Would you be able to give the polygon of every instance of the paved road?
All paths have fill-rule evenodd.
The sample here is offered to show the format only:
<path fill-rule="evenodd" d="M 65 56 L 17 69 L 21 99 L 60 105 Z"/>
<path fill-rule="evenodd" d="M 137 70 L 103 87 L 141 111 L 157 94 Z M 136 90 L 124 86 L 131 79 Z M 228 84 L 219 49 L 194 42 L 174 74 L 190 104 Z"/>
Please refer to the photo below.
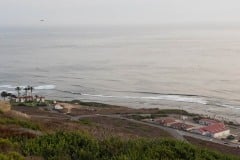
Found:
<path fill-rule="evenodd" d="M 231 147 L 237 147 L 240 145 L 238 144 L 233 143 L 231 142 L 227 142 L 225 145 L 225 142 L 223 140 L 217 139 L 210 137 L 200 135 L 184 131 L 177 130 L 179 131 L 177 132 L 183 136 L 187 136 L 198 139 L 206 141 L 208 141 L 219 144 L 224 145 Z"/>
<path fill-rule="evenodd" d="M 169 133 L 175 138 L 179 140 L 185 140 L 184 137 L 175 130 L 171 128 L 164 127 L 154 124 L 140 121 L 123 117 L 119 115 L 114 114 L 110 115 L 103 115 L 97 114 L 95 115 L 83 115 L 72 117 L 71 120 L 78 120 L 82 118 L 93 117 L 99 116 L 106 117 L 115 118 L 129 121 L 135 123 L 139 124 L 146 125 L 157 128 L 159 128 Z"/>
<path fill-rule="evenodd" d="M 224 141 L 217 139 L 200 135 L 184 131 L 177 130 L 172 128 L 166 127 L 151 123 L 136 120 L 127 118 L 120 115 L 113 114 L 111 115 L 104 115 L 96 114 L 94 115 L 83 115 L 71 117 L 71 120 L 78 120 L 82 118 L 92 117 L 101 116 L 105 117 L 116 118 L 129 121 L 135 123 L 146 125 L 157 128 L 159 128 L 170 133 L 173 137 L 179 140 L 181 140 L 185 141 L 184 135 L 185 136 L 187 136 L 198 139 L 215 143 L 228 146 L 231 147 L 238 147 L 239 145 L 234 143 L 228 142 L 228 144 L 224 144 Z"/>

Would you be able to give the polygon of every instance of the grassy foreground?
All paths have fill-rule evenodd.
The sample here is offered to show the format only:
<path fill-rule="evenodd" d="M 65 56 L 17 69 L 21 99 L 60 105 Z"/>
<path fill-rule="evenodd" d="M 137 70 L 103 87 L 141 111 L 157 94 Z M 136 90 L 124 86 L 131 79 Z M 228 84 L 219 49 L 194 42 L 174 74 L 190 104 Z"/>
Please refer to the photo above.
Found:
<path fill-rule="evenodd" d="M 187 143 L 174 140 L 164 139 L 144 139 L 142 138 L 129 140 L 125 140 L 118 138 L 110 138 L 103 140 L 98 140 L 92 137 L 85 133 L 71 132 L 58 132 L 56 133 L 42 136 L 32 139 L 23 139 L 13 140 L 0 139 L 0 152 L 1 150 L 0 159 L 6 160 L 9 159 L 25 159 L 22 157 L 28 157 L 32 156 L 37 159 L 58 160 L 76 160 L 80 159 L 85 160 L 159 160 L 157 159 L 166 160 L 177 160 L 175 159 L 184 160 L 236 160 L 240 158 L 221 154 L 217 152 L 202 149 Z"/>

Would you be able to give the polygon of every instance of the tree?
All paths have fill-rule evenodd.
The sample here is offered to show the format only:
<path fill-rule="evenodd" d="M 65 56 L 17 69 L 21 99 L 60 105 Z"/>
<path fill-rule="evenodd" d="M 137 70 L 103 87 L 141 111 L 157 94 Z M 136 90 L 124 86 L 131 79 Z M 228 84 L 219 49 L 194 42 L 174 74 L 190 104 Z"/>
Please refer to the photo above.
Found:
<path fill-rule="evenodd" d="M 18 95 L 19 98 L 21 89 L 20 87 L 16 87 L 15 90 L 17 91 Z"/>
<path fill-rule="evenodd" d="M 5 99 L 8 95 L 9 94 L 5 91 L 1 92 L 1 97 L 3 97 L 4 101 Z"/>
<path fill-rule="evenodd" d="M 30 89 L 29 87 L 31 94 L 32 97 L 32 93 L 34 89 L 34 87 L 30 86 Z"/>
<path fill-rule="evenodd" d="M 28 91 L 30 90 L 30 86 L 28 86 L 24 88 L 25 92 L 25 95 L 28 96 Z"/>
<path fill-rule="evenodd" d="M 12 93 L 7 93 L 7 97 L 11 100 L 13 95 Z"/>

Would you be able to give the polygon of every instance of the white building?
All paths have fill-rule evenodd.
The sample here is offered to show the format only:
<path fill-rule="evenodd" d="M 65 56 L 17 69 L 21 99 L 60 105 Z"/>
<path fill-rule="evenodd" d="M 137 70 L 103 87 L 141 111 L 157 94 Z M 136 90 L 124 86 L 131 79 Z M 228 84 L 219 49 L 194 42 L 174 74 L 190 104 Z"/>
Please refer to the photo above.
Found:
<path fill-rule="evenodd" d="M 226 136 L 230 134 L 230 130 L 228 128 L 227 129 L 223 123 L 215 123 L 215 124 L 199 128 L 200 129 L 196 129 L 192 130 L 192 132 L 206 136 L 213 137 L 213 138 L 217 138 Z"/>
<path fill-rule="evenodd" d="M 55 104 L 54 109 L 58 110 L 62 110 L 64 108 L 59 104 Z"/>

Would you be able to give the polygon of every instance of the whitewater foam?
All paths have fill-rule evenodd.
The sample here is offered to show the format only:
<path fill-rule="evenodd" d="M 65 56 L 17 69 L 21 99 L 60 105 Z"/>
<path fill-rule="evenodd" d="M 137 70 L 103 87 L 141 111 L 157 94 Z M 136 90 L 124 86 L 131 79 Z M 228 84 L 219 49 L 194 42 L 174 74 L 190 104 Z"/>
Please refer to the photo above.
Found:
<path fill-rule="evenodd" d="M 42 86 L 37 86 L 33 88 L 36 90 L 51 90 L 56 88 L 56 86 L 54 85 L 40 85 Z"/>
<path fill-rule="evenodd" d="M 142 97 L 140 98 L 146 99 L 161 100 L 175 101 L 182 102 L 197 103 L 206 105 L 207 103 L 208 102 L 204 99 L 199 97 L 189 97 L 185 96 L 173 95 L 159 95 L 161 96 L 151 97 Z"/>
<path fill-rule="evenodd" d="M 12 89 L 16 87 L 15 86 L 9 85 L 0 85 L 0 88 Z"/>
<path fill-rule="evenodd" d="M 175 101 L 182 102 L 195 103 L 204 104 L 204 105 L 208 104 L 207 100 L 203 99 L 205 98 L 197 97 L 192 97 L 191 95 L 191 97 L 175 95 L 161 95 L 153 97 L 152 96 L 150 97 L 144 97 L 128 96 L 117 96 L 101 95 L 97 95 L 85 94 L 81 94 L 84 96 L 100 97 L 105 98 L 112 98 L 129 99 L 141 99 L 158 100 L 162 100 Z"/>
<path fill-rule="evenodd" d="M 227 108 L 240 110 L 240 106 L 236 106 L 227 104 L 223 104 L 217 103 L 216 105 L 218 106 Z"/>
<path fill-rule="evenodd" d="M 57 87 L 54 85 L 42 85 L 34 87 L 35 90 L 49 90 L 54 89 Z M 19 87 L 23 89 L 24 88 L 28 86 L 26 85 L 15 86 L 13 85 L 0 85 L 0 88 L 7 89 L 16 89 L 14 88 Z"/>

